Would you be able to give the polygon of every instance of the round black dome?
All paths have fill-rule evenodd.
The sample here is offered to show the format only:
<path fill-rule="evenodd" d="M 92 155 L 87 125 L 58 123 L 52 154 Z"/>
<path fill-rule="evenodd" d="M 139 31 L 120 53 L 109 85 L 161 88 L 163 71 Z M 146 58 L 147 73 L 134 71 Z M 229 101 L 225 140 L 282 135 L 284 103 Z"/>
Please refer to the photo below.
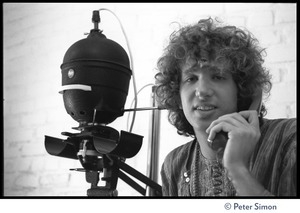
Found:
<path fill-rule="evenodd" d="M 97 123 L 102 123 L 107 124 L 113 121 L 122 114 L 128 92 L 131 75 L 130 65 L 128 56 L 125 50 L 117 43 L 109 39 L 99 31 L 92 30 L 87 38 L 78 41 L 71 46 L 67 51 L 65 55 L 61 66 L 62 74 L 62 85 L 86 85 L 91 86 L 91 91 L 85 91 L 78 89 L 68 89 L 63 92 L 64 104 L 67 112 L 72 118 L 81 123 L 89 123 L 93 121 Z M 95 117 L 94 115 L 95 109 L 97 112 Z"/>

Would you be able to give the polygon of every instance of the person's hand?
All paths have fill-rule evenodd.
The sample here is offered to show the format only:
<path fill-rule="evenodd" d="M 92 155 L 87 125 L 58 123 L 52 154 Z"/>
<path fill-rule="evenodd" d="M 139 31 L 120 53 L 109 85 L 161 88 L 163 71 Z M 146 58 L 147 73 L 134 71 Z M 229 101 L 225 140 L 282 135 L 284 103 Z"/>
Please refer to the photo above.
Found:
<path fill-rule="evenodd" d="M 248 169 L 248 162 L 250 157 L 253 152 L 256 145 L 260 137 L 260 133 L 259 122 L 257 111 L 247 110 L 249 111 L 242 111 L 237 113 L 227 114 L 220 117 L 217 120 L 213 121 L 206 131 L 209 134 L 208 139 L 213 140 L 215 136 L 218 132 L 223 131 L 228 133 L 228 139 L 227 144 L 224 151 L 223 160 L 224 167 L 228 170 L 233 172 L 241 168 Z"/>

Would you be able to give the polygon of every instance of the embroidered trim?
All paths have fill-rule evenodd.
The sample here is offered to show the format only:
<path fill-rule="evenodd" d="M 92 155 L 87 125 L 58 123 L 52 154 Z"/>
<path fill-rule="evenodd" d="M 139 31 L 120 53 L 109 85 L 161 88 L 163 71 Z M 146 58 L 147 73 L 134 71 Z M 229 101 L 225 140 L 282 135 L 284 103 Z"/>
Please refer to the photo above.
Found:
<path fill-rule="evenodd" d="M 236 191 L 233 186 L 230 180 L 228 179 L 227 174 L 222 164 L 219 160 L 210 160 L 204 157 L 200 149 L 199 143 L 197 142 L 195 163 L 193 168 L 195 172 L 194 182 L 195 196 L 236 196 Z"/>

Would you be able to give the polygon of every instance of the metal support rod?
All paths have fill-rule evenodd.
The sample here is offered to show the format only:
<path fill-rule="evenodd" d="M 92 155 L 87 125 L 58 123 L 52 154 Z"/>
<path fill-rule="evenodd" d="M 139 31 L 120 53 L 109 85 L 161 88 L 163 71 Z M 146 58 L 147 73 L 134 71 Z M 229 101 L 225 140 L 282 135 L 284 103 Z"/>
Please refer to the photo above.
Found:
<path fill-rule="evenodd" d="M 148 186 L 154 189 L 152 190 L 157 193 L 155 194 L 161 196 L 162 191 L 162 187 L 158 184 L 150 179 L 146 176 L 141 173 L 128 165 L 125 163 L 119 160 L 118 163 L 119 168 L 137 179 L 142 182 L 146 184 Z M 124 177 L 123 172 L 122 177 L 122 178 Z M 129 184 L 130 186 L 130 182 L 126 182 Z M 126 181 L 125 179 L 122 180 Z M 139 184 L 134 184 L 137 185 Z"/>
<path fill-rule="evenodd" d="M 124 109 L 123 112 L 136 111 L 151 110 L 163 110 L 166 108 L 154 107 L 145 107 L 141 108 L 136 108 L 128 109 Z"/>
<path fill-rule="evenodd" d="M 152 180 L 157 183 L 158 182 L 158 178 L 159 170 L 158 172 L 159 148 L 160 127 L 160 110 L 153 110 L 150 115 L 149 136 L 148 155 L 147 176 Z M 156 105 L 155 92 L 156 87 L 154 86 L 152 87 L 151 100 L 151 105 L 155 108 L 159 109 Z M 147 196 L 155 196 L 155 192 L 152 188 L 148 187 L 147 188 Z"/>
<path fill-rule="evenodd" d="M 145 196 L 146 192 L 146 190 L 141 186 L 134 181 L 123 172 L 120 169 L 119 174 L 119 178 L 121 179 L 137 191 L 144 196 Z"/>

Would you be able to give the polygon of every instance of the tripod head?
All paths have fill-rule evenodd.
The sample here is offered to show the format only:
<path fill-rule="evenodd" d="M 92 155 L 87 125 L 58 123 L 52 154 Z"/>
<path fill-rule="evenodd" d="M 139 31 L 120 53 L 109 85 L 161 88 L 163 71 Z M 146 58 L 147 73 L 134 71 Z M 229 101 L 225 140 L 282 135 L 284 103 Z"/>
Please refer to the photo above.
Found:
<path fill-rule="evenodd" d="M 122 171 L 124 171 L 151 187 L 154 191 L 156 196 L 161 196 L 162 192 L 161 186 L 136 170 L 125 164 L 125 159 L 132 157 L 137 154 L 141 147 L 143 138 L 144 137 L 123 131 L 122 130 L 120 136 L 117 130 L 110 127 L 102 126 L 83 126 L 73 129 L 81 129 L 80 133 L 76 134 L 65 132 L 61 134 L 68 136 L 68 140 L 63 140 L 45 135 L 45 146 L 48 153 L 55 156 L 77 159 L 81 162 L 83 169 L 71 169 L 73 170 L 86 172 L 86 178 L 87 182 L 91 183 L 91 187 L 87 192 L 88 196 L 117 196 L 117 190 L 116 190 L 118 178 L 120 178 L 131 186 L 143 195 L 146 195 L 146 190 L 135 182 Z M 103 177 L 102 180 L 106 182 L 104 187 L 97 186 L 99 179 L 99 173 L 103 173 Z"/>
<path fill-rule="evenodd" d="M 61 134 L 69 137 L 65 140 L 64 140 L 48 136 L 45 136 L 45 146 L 48 153 L 55 156 L 64 157 L 74 159 L 79 159 L 84 169 L 94 171 L 101 170 L 101 164 L 99 168 L 98 159 L 105 155 L 113 156 L 121 158 L 130 158 L 136 155 L 141 148 L 142 142 L 143 137 L 138 135 L 123 131 L 122 130 L 120 135 L 117 130 L 107 126 L 95 125 L 97 126 L 82 126 L 74 129 L 78 129 L 82 132 L 74 134 L 74 133 L 63 132 Z"/>

